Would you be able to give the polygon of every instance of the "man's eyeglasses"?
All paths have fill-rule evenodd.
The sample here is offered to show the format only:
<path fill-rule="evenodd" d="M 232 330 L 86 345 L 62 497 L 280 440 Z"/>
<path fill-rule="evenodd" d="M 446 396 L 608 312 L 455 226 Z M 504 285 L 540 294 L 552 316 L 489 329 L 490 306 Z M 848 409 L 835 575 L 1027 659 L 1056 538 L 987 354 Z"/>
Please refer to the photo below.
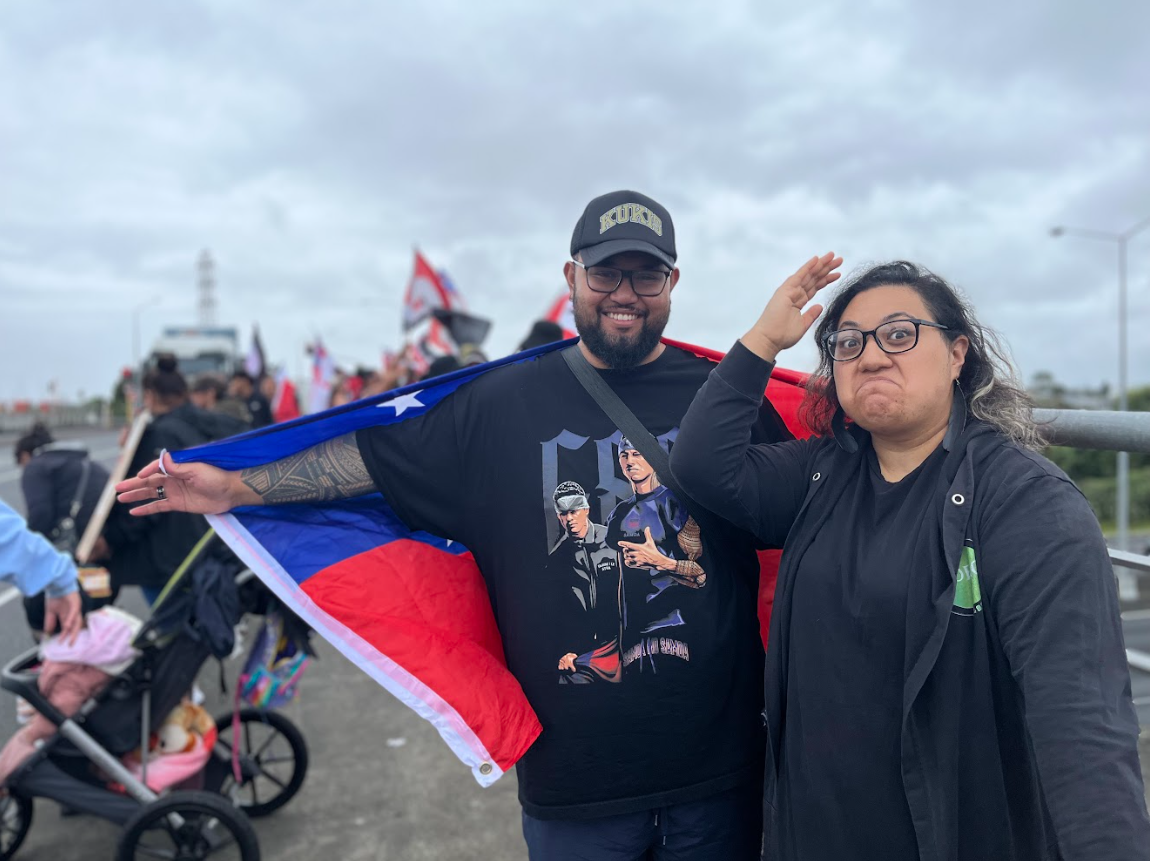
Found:
<path fill-rule="evenodd" d="M 859 357 L 864 351 L 867 337 L 871 335 L 882 351 L 888 354 L 904 353 L 912 349 L 917 345 L 921 325 L 947 331 L 949 327 L 930 321 L 913 318 L 901 318 L 884 323 L 872 330 L 862 330 L 853 328 L 843 329 L 829 333 L 825 336 L 824 343 L 828 354 L 832 360 L 838 362 L 849 361 Z"/>
<path fill-rule="evenodd" d="M 599 266 L 586 266 L 578 261 L 571 261 L 586 272 L 588 286 L 593 292 L 609 294 L 617 290 L 625 276 L 629 277 L 634 291 L 638 296 L 651 297 L 659 295 L 666 285 L 671 274 L 668 270 L 654 269 L 622 270 L 618 268 Z"/>

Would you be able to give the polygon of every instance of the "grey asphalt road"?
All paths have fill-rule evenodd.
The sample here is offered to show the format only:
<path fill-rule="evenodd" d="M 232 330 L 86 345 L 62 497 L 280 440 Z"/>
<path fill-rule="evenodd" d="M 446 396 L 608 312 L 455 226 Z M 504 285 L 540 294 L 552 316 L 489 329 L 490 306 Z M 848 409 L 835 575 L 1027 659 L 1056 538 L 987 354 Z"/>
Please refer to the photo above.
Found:
<path fill-rule="evenodd" d="M 283 712 L 301 728 L 309 746 L 311 762 L 308 777 L 298 797 L 272 817 L 254 821 L 265 859 L 351 861 L 398 859 L 525 859 L 514 773 L 482 790 L 429 726 L 324 643 L 319 642 L 319 657 L 304 679 L 299 697 Z M 53 802 L 39 801 L 32 832 L 16 858 L 26 861 L 85 861 L 112 857 L 119 829 L 92 816 L 62 818 Z M 6 661 L 30 644 L 19 601 L 0 586 L 0 660 Z M 10 465 L 11 435 L 0 437 L 0 499 L 22 510 L 18 472 Z M 1127 647 L 1150 652 L 1150 609 L 1129 608 L 1123 614 Z M 85 440 L 93 454 L 110 467 L 116 458 L 116 434 L 105 431 L 79 431 L 58 436 Z M 213 715 L 228 711 L 229 701 L 219 694 L 218 670 L 210 663 L 199 678 Z M 1143 727 L 1150 727 L 1150 673 L 1132 670 L 1133 692 Z M 0 740 L 14 732 L 14 699 L 0 692 Z M 147 612 L 137 590 L 128 589 L 119 603 L 139 615 Z M 1144 730 L 1143 767 L 1150 766 L 1150 734 Z M 232 662 L 227 668 L 228 679 L 234 679 L 238 668 Z M 1143 585 L 1150 594 L 1150 579 Z"/>

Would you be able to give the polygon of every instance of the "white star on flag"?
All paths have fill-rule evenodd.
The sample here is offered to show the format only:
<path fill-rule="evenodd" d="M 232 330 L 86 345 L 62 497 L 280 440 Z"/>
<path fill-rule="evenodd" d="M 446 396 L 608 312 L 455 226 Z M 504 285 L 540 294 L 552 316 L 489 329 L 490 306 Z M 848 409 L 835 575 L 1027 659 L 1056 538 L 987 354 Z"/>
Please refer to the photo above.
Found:
<path fill-rule="evenodd" d="M 416 408 L 422 408 L 426 405 L 419 401 L 417 397 L 421 392 L 421 390 L 395 398 L 377 405 L 378 408 L 389 407 L 395 408 L 396 416 L 402 415 L 407 409 Z"/>

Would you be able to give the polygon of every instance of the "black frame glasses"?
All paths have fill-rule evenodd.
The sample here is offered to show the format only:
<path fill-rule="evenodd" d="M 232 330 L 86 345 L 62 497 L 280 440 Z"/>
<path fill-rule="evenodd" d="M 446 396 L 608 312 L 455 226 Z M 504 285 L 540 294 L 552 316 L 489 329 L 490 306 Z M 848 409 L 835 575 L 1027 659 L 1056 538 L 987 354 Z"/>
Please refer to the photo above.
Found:
<path fill-rule="evenodd" d="M 828 333 L 824 338 L 823 346 L 832 361 L 840 362 L 851 361 L 860 357 L 865 350 L 867 337 L 872 337 L 882 352 L 893 355 L 908 352 L 916 346 L 919 340 L 921 325 L 941 330 L 950 330 L 947 326 L 931 321 L 908 317 L 900 317 L 883 323 L 871 330 L 863 330 L 856 328 L 842 329 Z M 853 336 L 859 340 L 858 351 L 838 346 L 847 334 Z M 900 332 L 899 325 L 909 324 L 913 327 L 914 337 L 897 340 L 893 337 Z M 851 352 L 843 356 L 844 352 Z"/>
<path fill-rule="evenodd" d="M 585 271 L 588 288 L 597 293 L 604 294 L 610 294 L 616 291 L 621 285 L 624 277 L 629 278 L 633 292 L 637 295 L 649 298 L 660 295 L 666 287 L 672 272 L 666 270 L 649 268 L 628 270 L 612 267 L 594 265 L 589 267 L 577 260 L 572 260 L 574 264 Z M 642 289 L 637 285 L 634 277 L 636 273 L 657 273 L 662 275 L 662 280 L 657 289 L 650 285 L 643 285 Z M 610 279 L 604 280 L 600 274 L 593 275 L 591 270 L 598 270 L 602 273 L 615 272 L 618 276 L 613 286 L 606 290 L 602 285 L 606 283 L 610 283 Z M 597 280 L 600 286 L 593 284 L 593 279 Z"/>

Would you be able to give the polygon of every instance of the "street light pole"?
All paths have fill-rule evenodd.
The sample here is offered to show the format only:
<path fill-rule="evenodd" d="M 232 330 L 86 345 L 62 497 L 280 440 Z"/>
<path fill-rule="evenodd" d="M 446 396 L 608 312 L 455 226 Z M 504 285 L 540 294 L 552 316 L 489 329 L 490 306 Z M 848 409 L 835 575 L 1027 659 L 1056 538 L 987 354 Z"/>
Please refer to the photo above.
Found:
<path fill-rule="evenodd" d="M 1150 216 L 1120 233 L 1113 233 L 1088 229 L 1060 226 L 1053 227 L 1050 232 L 1053 237 L 1070 235 L 1088 239 L 1112 242 L 1117 244 L 1119 285 L 1118 300 L 1118 346 L 1119 356 L 1118 379 L 1118 410 L 1124 412 L 1128 409 L 1127 384 L 1127 364 L 1128 358 L 1127 335 L 1127 248 L 1130 239 L 1150 226 Z M 1128 551 L 1129 513 L 1129 452 L 1117 452 L 1117 495 L 1116 504 L 1117 550 Z"/>

